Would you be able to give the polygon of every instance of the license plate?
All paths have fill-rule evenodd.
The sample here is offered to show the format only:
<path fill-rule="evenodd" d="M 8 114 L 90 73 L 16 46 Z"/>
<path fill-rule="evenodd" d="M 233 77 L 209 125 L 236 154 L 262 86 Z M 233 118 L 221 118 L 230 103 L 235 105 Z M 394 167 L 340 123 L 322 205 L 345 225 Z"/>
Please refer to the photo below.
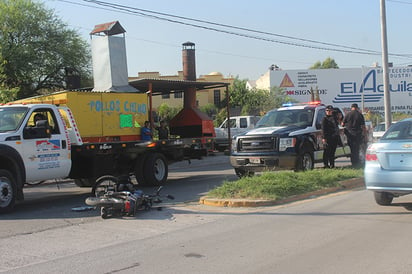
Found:
<path fill-rule="evenodd" d="M 411 167 L 412 169 L 412 159 L 411 154 L 390 154 L 389 157 L 390 168 L 403 167 Z"/>
<path fill-rule="evenodd" d="M 249 158 L 249 162 L 255 164 L 260 164 L 260 158 Z"/>

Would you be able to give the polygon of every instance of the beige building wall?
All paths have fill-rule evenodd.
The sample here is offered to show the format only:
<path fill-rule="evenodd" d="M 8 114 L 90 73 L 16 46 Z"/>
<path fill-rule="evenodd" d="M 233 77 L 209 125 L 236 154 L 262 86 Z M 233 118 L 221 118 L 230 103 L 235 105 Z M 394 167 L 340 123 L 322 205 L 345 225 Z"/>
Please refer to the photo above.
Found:
<path fill-rule="evenodd" d="M 197 91 L 196 98 L 199 107 L 209 104 L 215 104 L 215 90 L 218 98 L 220 95 L 220 102 L 226 98 L 226 89 L 227 88 L 223 87 L 215 89 L 209 89 Z M 166 96 L 157 95 L 152 97 L 153 101 L 152 100 L 153 109 L 155 110 L 163 103 L 167 103 L 171 107 L 183 107 L 183 93 L 171 93 L 167 99 Z M 137 77 L 129 77 L 129 81 L 134 80 L 147 78 L 150 79 L 178 80 L 183 80 L 183 71 L 178 71 L 178 75 L 170 75 L 164 76 L 157 72 L 139 72 Z M 225 78 L 220 72 L 213 72 L 206 75 L 202 75 L 195 81 L 204 82 L 220 82 L 232 84 L 236 78 L 232 77 Z"/>

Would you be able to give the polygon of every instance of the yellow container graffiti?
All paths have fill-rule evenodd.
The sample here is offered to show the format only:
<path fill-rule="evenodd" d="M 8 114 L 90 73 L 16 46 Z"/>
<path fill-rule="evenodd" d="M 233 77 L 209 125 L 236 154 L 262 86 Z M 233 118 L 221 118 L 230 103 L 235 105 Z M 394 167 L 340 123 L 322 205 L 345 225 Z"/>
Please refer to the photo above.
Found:
<path fill-rule="evenodd" d="M 148 120 L 148 114 L 147 95 L 134 93 L 112 93 L 90 92 L 65 91 L 48 95 L 35 97 L 20 100 L 13 103 L 43 103 L 52 104 L 69 107 L 72 111 L 81 135 L 84 141 L 113 141 L 120 140 L 124 141 L 140 139 L 140 127 L 144 125 L 144 121 Z"/>

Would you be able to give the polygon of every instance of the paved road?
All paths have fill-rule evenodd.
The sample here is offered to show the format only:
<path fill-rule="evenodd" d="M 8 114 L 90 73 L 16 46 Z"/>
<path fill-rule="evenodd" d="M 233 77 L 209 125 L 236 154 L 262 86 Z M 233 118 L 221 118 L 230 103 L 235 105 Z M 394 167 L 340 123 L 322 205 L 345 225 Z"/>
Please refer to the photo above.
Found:
<path fill-rule="evenodd" d="M 69 218 L 64 218 L 64 224 L 46 229 L 0 238 L 0 270 L 9 273 L 410 273 L 412 266 L 409 257 L 409 248 L 412 244 L 412 239 L 409 235 L 412 228 L 411 198 L 400 199 L 394 206 L 380 207 L 374 203 L 371 193 L 358 189 L 280 206 L 249 209 L 209 208 L 193 204 L 169 206 L 162 211 L 145 212 L 136 218 L 111 219 L 105 220 L 85 215 L 82 222 L 75 223 Z M 3 219 L 1 228 L 4 232 Z M 30 220 L 37 223 L 37 219 Z"/>
<path fill-rule="evenodd" d="M 84 204 L 84 200 L 89 194 L 89 190 L 76 187 L 71 183 L 61 184 L 59 190 L 54 184 L 27 189 L 27 201 L 18 205 L 14 213 L 0 216 L 0 272 L 17 273 L 221 273 L 389 273 L 411 269 L 408 261 L 409 233 L 412 223 L 409 210 L 410 206 L 408 197 L 402 198 L 404 202 L 391 207 L 379 207 L 374 202 L 371 193 L 361 189 L 275 207 L 247 208 L 217 208 L 197 204 L 198 198 L 223 181 L 237 179 L 225 156 L 210 156 L 202 161 L 183 162 L 170 166 L 170 181 L 164 191 L 176 196 L 176 202 L 165 205 L 162 211 L 139 212 L 138 217 L 102 220 L 97 211 L 73 212 L 70 208 Z"/>

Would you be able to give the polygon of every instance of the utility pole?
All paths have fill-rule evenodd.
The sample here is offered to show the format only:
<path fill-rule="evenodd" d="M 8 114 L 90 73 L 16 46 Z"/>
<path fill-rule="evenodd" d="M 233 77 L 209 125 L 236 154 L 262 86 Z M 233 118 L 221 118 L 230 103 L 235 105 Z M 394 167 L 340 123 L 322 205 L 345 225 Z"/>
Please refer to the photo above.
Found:
<path fill-rule="evenodd" d="M 385 0 L 380 0 L 381 25 L 381 32 L 382 54 L 383 69 L 384 95 L 384 101 L 385 121 L 386 129 L 388 129 L 392 123 L 391 108 L 390 95 L 389 84 L 388 61 L 387 37 L 386 24 L 386 13 Z"/>

